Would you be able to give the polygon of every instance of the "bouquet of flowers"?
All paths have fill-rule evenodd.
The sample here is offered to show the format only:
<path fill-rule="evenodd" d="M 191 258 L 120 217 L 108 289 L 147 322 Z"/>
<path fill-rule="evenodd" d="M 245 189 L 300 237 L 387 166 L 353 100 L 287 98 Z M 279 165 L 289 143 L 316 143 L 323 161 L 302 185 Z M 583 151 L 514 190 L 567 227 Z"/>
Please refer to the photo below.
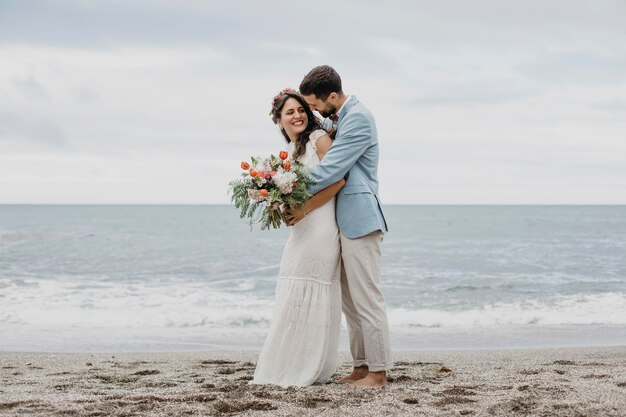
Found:
<path fill-rule="evenodd" d="M 260 223 L 262 230 L 272 228 L 279 228 L 284 220 L 283 212 L 286 207 L 294 207 L 303 205 L 311 196 L 307 190 L 307 186 L 314 183 L 303 171 L 300 163 L 290 160 L 288 151 L 280 151 L 279 156 L 271 155 L 266 159 L 256 158 L 251 158 L 251 162 L 241 162 L 241 167 L 243 171 L 241 179 L 234 180 L 229 183 L 229 193 L 235 208 L 239 209 L 241 219 L 248 218 L 251 223 Z"/>

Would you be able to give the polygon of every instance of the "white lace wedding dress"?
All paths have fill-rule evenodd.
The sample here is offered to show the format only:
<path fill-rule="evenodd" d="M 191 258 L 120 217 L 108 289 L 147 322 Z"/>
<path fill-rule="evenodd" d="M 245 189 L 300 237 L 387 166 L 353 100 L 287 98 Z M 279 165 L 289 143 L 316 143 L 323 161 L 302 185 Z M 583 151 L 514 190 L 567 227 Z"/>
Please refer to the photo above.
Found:
<path fill-rule="evenodd" d="M 335 218 L 335 202 L 334 198 L 323 206 L 311 212 L 293 227 L 283 252 L 276 290 L 275 303 L 269 332 L 258 361 L 252 384 L 274 384 L 282 386 L 308 386 L 315 382 L 324 382 L 330 379 L 336 367 L 341 315 L 340 264 L 340 247 L 338 230 Z M 312 133 L 304 154 L 298 159 L 309 172 L 320 162 L 315 149 L 316 140 L 327 133 L 319 130 Z M 288 149 L 292 156 L 295 147 L 292 142 Z"/>

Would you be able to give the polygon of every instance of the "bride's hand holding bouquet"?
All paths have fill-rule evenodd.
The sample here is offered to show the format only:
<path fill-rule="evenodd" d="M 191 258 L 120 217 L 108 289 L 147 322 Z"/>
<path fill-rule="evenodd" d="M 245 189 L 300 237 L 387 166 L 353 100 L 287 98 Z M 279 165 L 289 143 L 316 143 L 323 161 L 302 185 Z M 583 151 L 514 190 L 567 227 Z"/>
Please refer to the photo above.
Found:
<path fill-rule="evenodd" d="M 287 151 L 280 151 L 279 156 L 271 155 L 266 158 L 251 158 L 250 162 L 245 161 L 241 163 L 242 178 L 229 182 L 229 193 L 235 208 L 239 209 L 241 219 L 248 218 L 251 224 L 260 222 L 262 230 L 272 228 L 280 228 L 282 223 L 288 224 L 283 215 L 286 208 L 303 206 L 311 196 L 306 188 L 314 182 L 304 172 L 300 163 L 291 160 Z"/>

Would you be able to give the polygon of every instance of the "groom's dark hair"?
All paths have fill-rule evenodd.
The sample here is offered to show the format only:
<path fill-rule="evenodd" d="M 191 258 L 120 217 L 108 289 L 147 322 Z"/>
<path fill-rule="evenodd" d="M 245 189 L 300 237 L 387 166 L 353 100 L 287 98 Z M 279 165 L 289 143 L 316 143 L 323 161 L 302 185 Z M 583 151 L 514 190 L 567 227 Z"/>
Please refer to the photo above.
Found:
<path fill-rule="evenodd" d="M 331 93 L 334 92 L 340 95 L 343 95 L 341 79 L 338 73 L 331 67 L 327 65 L 322 65 L 314 68 L 305 76 L 300 85 L 299 88 L 301 94 L 307 96 L 313 94 L 320 100 L 326 100 Z"/>

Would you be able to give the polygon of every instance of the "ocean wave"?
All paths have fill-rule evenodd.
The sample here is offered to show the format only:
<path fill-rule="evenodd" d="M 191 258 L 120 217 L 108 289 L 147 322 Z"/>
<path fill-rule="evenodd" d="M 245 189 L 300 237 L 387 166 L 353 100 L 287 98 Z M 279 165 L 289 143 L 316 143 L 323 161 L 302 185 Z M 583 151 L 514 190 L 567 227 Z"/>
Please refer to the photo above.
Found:
<path fill-rule="evenodd" d="M 253 282 L 245 281 L 242 285 L 251 291 L 236 291 L 219 289 L 202 282 L 173 282 L 156 285 L 140 282 L 108 282 L 105 287 L 101 282 L 86 282 L 69 278 L 52 280 L 10 279 L 0 279 L 0 286 L 3 297 L 0 306 L 0 323 L 42 326 L 113 327 L 154 327 L 215 329 L 268 328 L 272 313 L 273 297 Z M 607 292 L 606 293 L 547 296 L 540 296 L 509 302 L 484 303 L 469 307 L 457 307 L 411 308 L 388 305 L 390 326 L 396 329 L 523 325 L 528 326 L 555 325 L 626 325 L 626 292 Z"/>
<path fill-rule="evenodd" d="M 70 239 L 71 235 L 56 233 L 47 233 L 33 232 L 27 233 L 11 231 L 0 231 L 0 243 L 21 243 L 25 242 L 36 243 L 52 241 L 60 241 Z"/>
<path fill-rule="evenodd" d="M 0 305 L 0 323 L 42 326 L 112 327 L 195 327 L 222 328 L 266 325 L 271 315 L 272 301 L 268 299 L 258 298 L 248 293 L 221 291 L 200 282 L 179 282 L 156 286 L 140 282 L 109 282 L 106 287 L 95 282 L 86 283 L 68 279 L 51 280 L 5 280 L 7 285 L 3 290 L 6 297 Z"/>
<path fill-rule="evenodd" d="M 31 281 L 27 281 L 23 279 L 0 278 L 0 289 L 15 287 L 36 287 L 38 286 L 37 282 Z"/>
<path fill-rule="evenodd" d="M 443 292 L 457 292 L 468 291 L 489 290 L 493 288 L 489 286 L 462 285 L 454 285 L 456 286 L 449 287 L 443 290 Z"/>
<path fill-rule="evenodd" d="M 503 302 L 488 304 L 474 308 L 459 310 L 391 308 L 389 311 L 390 326 L 401 327 L 463 327 L 517 325 L 590 325 L 595 324 L 618 325 L 626 325 L 626 293 L 602 293 L 600 294 L 583 294 L 563 296 L 554 296 L 541 299 L 529 299 L 522 301 L 507 303 Z"/>

